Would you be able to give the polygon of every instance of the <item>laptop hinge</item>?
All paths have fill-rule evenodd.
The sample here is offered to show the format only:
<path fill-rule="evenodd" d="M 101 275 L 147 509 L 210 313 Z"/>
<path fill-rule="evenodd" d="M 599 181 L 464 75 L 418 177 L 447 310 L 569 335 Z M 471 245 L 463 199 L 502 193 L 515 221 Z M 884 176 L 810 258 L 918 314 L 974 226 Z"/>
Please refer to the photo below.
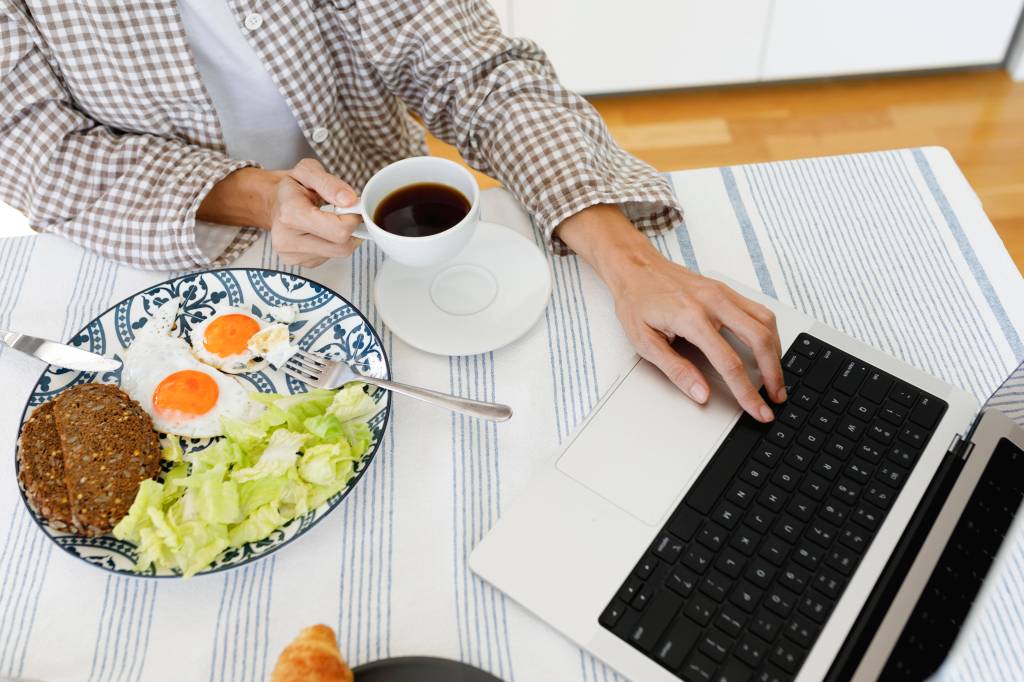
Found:
<path fill-rule="evenodd" d="M 955 434 L 951 443 L 947 451 L 947 455 L 951 455 L 964 462 L 968 459 L 975 446 L 973 442 L 965 438 L 960 434 Z"/>

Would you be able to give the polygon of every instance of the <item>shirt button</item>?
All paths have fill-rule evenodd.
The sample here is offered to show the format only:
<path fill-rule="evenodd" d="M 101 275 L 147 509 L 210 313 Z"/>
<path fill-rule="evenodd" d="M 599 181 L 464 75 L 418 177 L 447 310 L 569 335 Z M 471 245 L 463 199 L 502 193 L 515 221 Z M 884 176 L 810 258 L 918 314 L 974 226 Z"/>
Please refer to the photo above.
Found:
<path fill-rule="evenodd" d="M 255 30 L 261 27 L 263 22 L 262 16 L 258 13 L 253 12 L 247 15 L 244 20 L 245 27 L 249 30 Z"/>
<path fill-rule="evenodd" d="M 324 127 L 316 127 L 312 133 L 312 140 L 317 143 L 321 143 L 325 141 L 329 136 L 328 130 Z"/>

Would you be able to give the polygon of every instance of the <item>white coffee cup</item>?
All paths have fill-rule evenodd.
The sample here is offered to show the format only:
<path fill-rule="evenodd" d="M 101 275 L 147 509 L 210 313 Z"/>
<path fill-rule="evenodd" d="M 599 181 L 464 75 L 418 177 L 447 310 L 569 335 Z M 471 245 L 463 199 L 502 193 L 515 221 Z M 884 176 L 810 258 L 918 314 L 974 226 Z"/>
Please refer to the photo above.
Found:
<path fill-rule="evenodd" d="M 462 166 L 452 161 L 437 157 L 424 156 L 403 159 L 386 166 L 373 175 L 364 187 L 361 198 L 352 207 L 322 206 L 321 210 L 339 215 L 353 214 L 362 216 L 363 225 L 353 233 L 355 237 L 374 241 L 389 257 L 402 264 L 415 267 L 424 267 L 439 264 L 457 255 L 468 243 L 479 222 L 479 187 L 473 175 Z M 460 192 L 469 202 L 470 208 L 466 216 L 457 224 L 439 233 L 427 236 L 402 236 L 387 231 L 374 223 L 373 216 L 381 201 L 398 189 L 420 183 L 433 183 L 446 185 Z"/>

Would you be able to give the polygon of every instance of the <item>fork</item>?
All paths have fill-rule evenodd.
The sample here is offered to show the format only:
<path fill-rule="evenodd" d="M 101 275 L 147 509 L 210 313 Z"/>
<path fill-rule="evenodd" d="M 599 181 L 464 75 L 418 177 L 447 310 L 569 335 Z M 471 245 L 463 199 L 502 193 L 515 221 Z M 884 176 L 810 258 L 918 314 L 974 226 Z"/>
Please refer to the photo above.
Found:
<path fill-rule="evenodd" d="M 299 349 L 285 364 L 284 370 L 287 375 L 314 387 L 326 389 L 335 389 L 353 381 L 359 381 L 460 413 L 492 421 L 506 421 L 512 416 L 512 409 L 508 405 L 478 401 L 364 375 L 347 363 L 327 359 Z"/>

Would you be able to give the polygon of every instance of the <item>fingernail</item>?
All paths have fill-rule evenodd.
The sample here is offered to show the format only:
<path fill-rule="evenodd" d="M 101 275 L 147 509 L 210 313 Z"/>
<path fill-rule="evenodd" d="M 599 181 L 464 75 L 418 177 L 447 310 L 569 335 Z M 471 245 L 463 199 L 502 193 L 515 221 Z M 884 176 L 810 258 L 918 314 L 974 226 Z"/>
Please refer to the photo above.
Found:
<path fill-rule="evenodd" d="M 355 200 L 355 194 L 346 190 L 338 192 L 335 198 L 335 204 L 346 207 L 352 204 Z"/>
<path fill-rule="evenodd" d="M 774 418 L 774 414 L 770 407 L 766 405 L 762 405 L 759 411 L 760 417 L 763 422 L 771 422 Z"/>
<path fill-rule="evenodd" d="M 706 387 L 696 381 L 689 389 L 688 393 L 692 399 L 701 404 L 705 403 L 708 398 L 708 391 Z"/>
<path fill-rule="evenodd" d="M 777 398 L 778 398 L 777 402 L 782 403 L 788 399 L 788 395 L 785 387 L 780 388 L 777 394 Z"/>

